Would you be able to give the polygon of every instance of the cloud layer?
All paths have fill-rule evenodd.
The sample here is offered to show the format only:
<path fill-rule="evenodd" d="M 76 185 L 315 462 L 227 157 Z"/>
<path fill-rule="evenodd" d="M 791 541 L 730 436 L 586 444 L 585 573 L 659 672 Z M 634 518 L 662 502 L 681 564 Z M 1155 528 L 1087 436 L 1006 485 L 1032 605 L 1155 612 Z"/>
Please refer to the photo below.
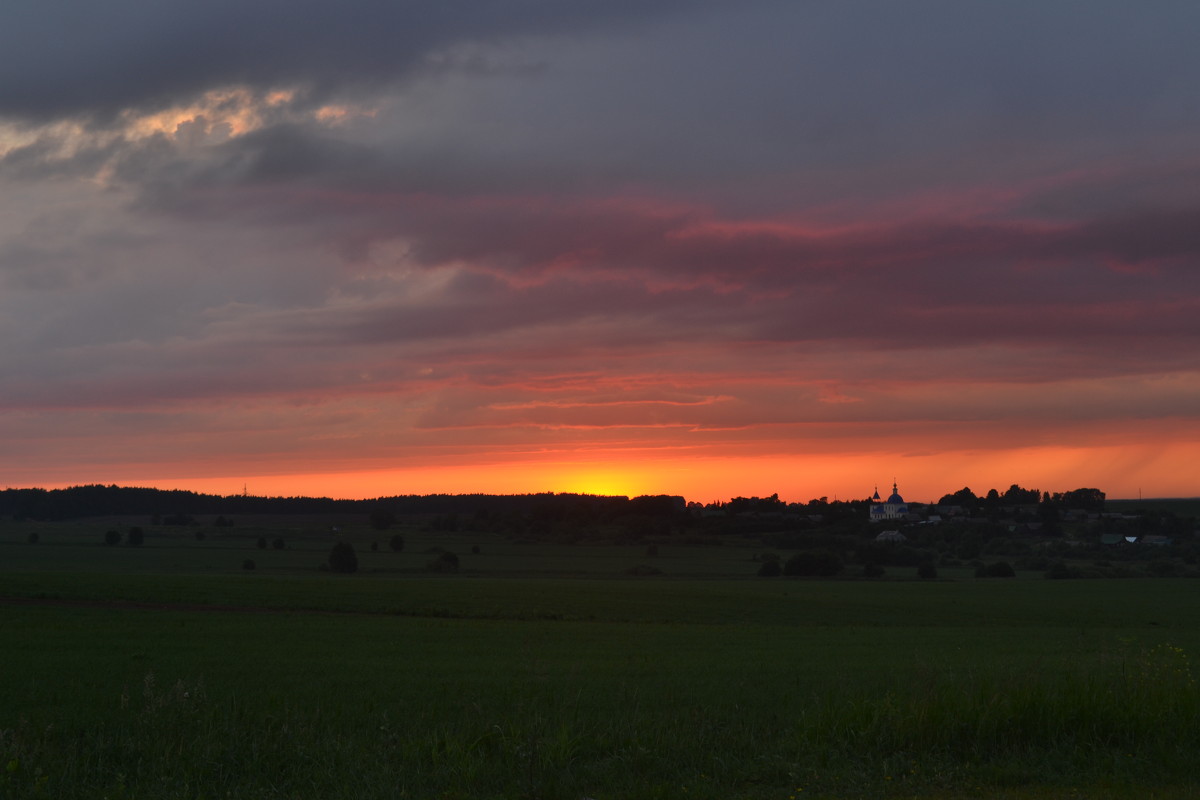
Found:
<path fill-rule="evenodd" d="M 1200 58 L 1190 39 L 1200 13 L 1184 2 L 1133 10 L 1125 4 L 799 3 L 459 3 L 123 3 L 19 3 L 0 39 L 10 75 L 0 90 L 0 427 L 11 455 L 0 479 L 11 485 L 120 480 L 179 481 L 396 470 L 390 492 L 496 490 L 490 475 L 528 473 L 528 491 L 573 487 L 535 485 L 547 463 L 642 474 L 649 463 L 682 485 L 636 485 L 629 490 L 682 492 L 729 468 L 730 494 L 854 495 L 855 486 L 814 484 L 822 463 L 862 469 L 861 488 L 903 472 L 929 494 L 961 486 L 964 462 L 989 481 L 1023 452 L 1045 461 L 1009 478 L 1196 494 L 1172 465 L 1200 451 L 1200 160 L 1195 156 Z M 1094 476 L 1062 453 L 1109 452 Z M 443 468 L 443 485 L 405 483 Z"/>

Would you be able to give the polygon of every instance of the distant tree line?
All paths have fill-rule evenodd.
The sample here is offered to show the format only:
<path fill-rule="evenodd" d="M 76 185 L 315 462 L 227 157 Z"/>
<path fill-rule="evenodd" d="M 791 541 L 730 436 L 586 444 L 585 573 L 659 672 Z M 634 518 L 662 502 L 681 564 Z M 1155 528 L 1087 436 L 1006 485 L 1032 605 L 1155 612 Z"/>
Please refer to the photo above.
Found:
<path fill-rule="evenodd" d="M 1013 483 L 1003 494 L 992 488 L 982 497 L 978 496 L 968 487 L 944 496 L 938 501 L 939 505 L 959 506 L 974 511 L 1005 507 L 1026 506 L 1045 504 L 1061 508 L 1091 511 L 1103 511 L 1106 493 L 1096 488 L 1081 488 L 1065 492 L 1043 493 L 1036 489 L 1025 489 Z"/>
<path fill-rule="evenodd" d="M 575 494 L 543 493 L 521 495 L 449 494 L 396 496 L 361 500 L 334 499 L 323 497 L 262 497 L 239 494 L 221 496 L 181 490 L 95 485 L 57 489 L 7 489 L 0 492 L 0 514 L 20 520 L 61 520 L 86 517 L 147 515 L 154 517 L 159 524 L 187 524 L 198 517 L 220 515 L 223 521 L 236 515 L 273 514 L 368 514 L 375 528 L 386 529 L 398 516 L 429 515 L 484 517 L 523 516 L 531 519 L 552 520 L 582 516 L 601 519 L 632 515 L 655 517 L 683 513 L 684 499 L 670 496 L 608 497 Z"/>

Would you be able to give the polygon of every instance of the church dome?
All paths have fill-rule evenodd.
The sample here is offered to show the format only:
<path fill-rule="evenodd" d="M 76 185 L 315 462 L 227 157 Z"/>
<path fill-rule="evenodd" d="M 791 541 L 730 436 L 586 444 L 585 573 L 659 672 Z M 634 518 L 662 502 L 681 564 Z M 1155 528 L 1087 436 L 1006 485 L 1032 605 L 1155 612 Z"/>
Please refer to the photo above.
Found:
<path fill-rule="evenodd" d="M 904 504 L 905 502 L 898 492 L 897 486 L 894 482 L 893 487 L 893 493 L 888 497 L 887 503 L 892 504 Z"/>

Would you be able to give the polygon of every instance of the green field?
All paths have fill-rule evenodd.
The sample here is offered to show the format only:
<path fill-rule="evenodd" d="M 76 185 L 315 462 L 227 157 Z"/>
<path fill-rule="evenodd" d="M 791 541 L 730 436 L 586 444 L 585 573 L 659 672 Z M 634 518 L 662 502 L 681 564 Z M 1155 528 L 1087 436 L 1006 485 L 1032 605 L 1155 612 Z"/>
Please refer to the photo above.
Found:
<path fill-rule="evenodd" d="M 698 798 L 889 797 L 1104 798 L 1187 797 L 1200 793 L 1193 757 L 1200 743 L 1200 698 L 1188 659 L 1200 649 L 1200 583 L 1178 579 L 1048 581 L 1034 576 L 987 581 L 945 570 L 940 581 L 759 579 L 754 547 L 661 547 L 653 558 L 640 546 L 520 544 L 497 537 L 404 530 L 405 551 L 387 553 L 385 536 L 348 525 L 336 534 L 355 543 L 361 570 L 351 577 L 318 570 L 334 538 L 329 524 L 305 520 L 239 521 L 238 528 L 204 532 L 148 527 L 142 548 L 99 545 L 106 527 L 127 528 L 128 520 L 0 525 L 0 610 L 4 642 L 0 698 L 0 798 Z M 459 575 L 430 574 L 424 568 L 441 546 L 463 559 Z M 628 568 L 652 563 L 662 575 L 633 578 Z M 258 536 L 285 538 L 285 549 L 257 548 Z"/>

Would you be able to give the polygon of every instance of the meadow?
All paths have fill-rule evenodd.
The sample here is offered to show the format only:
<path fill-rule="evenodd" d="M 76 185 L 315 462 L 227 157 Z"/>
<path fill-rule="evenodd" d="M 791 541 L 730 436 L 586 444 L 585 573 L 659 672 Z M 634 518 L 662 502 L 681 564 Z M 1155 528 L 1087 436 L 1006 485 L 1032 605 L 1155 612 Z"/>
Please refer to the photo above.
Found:
<path fill-rule="evenodd" d="M 750 798 L 1183 797 L 1200 793 L 1193 757 L 1200 743 L 1200 699 L 1189 658 L 1200 648 L 1200 610 L 1196 582 L 1180 579 L 1050 581 L 1034 575 L 995 581 L 945 569 L 939 581 L 918 581 L 901 572 L 881 580 L 758 579 L 755 548 L 740 545 L 680 546 L 560 545 L 515 542 L 497 536 L 404 529 L 405 550 L 389 553 L 385 535 L 336 521 L 263 519 L 220 530 L 147 528 L 143 547 L 103 546 L 105 528 L 127 529 L 129 519 L 47 524 L 0 522 L 0 609 L 4 646 L 0 671 L 0 798 Z M 355 542 L 360 572 L 344 576 L 319 570 L 335 536 Z M 458 574 L 435 574 L 424 569 L 440 548 L 456 551 L 463 565 Z M 630 567 L 652 563 L 660 575 L 633 577 Z M 285 539 L 284 549 L 257 547 L 262 536 Z"/>

